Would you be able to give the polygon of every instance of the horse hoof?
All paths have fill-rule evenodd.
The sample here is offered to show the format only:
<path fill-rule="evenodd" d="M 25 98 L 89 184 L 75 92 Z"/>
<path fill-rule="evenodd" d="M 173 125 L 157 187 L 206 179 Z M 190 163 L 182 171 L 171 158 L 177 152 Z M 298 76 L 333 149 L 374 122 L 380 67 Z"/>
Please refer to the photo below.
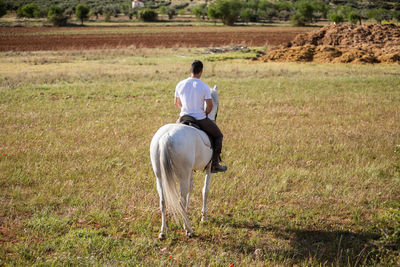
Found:
<path fill-rule="evenodd" d="M 166 236 L 164 233 L 160 233 L 158 237 L 160 241 L 161 240 L 163 240 L 167 237 Z"/>
<path fill-rule="evenodd" d="M 194 235 L 193 231 L 186 231 L 186 236 L 190 238 L 194 236 Z"/>
<path fill-rule="evenodd" d="M 207 221 L 207 217 L 203 216 L 201 219 L 201 222 L 206 222 Z"/>

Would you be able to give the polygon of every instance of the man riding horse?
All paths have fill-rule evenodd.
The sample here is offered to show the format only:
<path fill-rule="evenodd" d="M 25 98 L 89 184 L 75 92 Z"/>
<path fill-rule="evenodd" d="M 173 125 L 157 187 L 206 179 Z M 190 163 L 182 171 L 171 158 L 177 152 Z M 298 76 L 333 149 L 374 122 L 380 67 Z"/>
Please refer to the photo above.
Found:
<path fill-rule="evenodd" d="M 192 116 L 196 121 L 198 126 L 213 139 L 214 146 L 212 158 L 211 169 L 211 173 L 223 172 L 227 171 L 227 167 L 219 164 L 220 155 L 222 150 L 222 145 L 223 135 L 217 125 L 207 117 L 211 111 L 213 106 L 212 102 L 210 89 L 209 86 L 200 80 L 203 72 L 203 65 L 201 61 L 195 60 L 191 66 L 191 77 L 184 80 L 180 81 L 176 87 L 175 94 L 175 105 L 181 110 L 180 115 L 180 119 L 184 116 Z M 204 101 L 206 104 L 206 110 L 204 110 Z"/>

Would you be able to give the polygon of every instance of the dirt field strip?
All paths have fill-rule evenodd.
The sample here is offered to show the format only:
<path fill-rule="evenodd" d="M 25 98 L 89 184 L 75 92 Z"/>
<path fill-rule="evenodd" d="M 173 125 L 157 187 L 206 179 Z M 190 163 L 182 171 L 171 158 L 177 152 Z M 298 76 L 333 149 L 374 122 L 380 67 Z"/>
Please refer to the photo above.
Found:
<path fill-rule="evenodd" d="M 0 28 L 0 51 L 29 51 L 52 50 L 89 49 L 115 48 L 122 47 L 165 48 L 186 47 L 205 47 L 220 46 L 238 44 L 252 46 L 279 45 L 284 44 L 294 39 L 297 34 L 307 32 L 311 30 L 310 28 L 274 27 L 164 27 L 118 27 L 114 28 L 96 27 L 74 28 Z M 84 33 L 77 33 L 80 31 Z"/>

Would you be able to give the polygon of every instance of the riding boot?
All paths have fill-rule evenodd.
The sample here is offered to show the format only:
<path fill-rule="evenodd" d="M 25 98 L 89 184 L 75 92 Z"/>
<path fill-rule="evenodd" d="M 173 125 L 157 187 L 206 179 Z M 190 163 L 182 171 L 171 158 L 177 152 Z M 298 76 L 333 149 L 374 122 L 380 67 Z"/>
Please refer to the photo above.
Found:
<path fill-rule="evenodd" d="M 215 173 L 228 171 L 227 170 L 227 166 L 223 166 L 219 164 L 220 159 L 219 154 L 219 153 L 214 152 L 213 154 L 211 166 L 211 173 Z"/>

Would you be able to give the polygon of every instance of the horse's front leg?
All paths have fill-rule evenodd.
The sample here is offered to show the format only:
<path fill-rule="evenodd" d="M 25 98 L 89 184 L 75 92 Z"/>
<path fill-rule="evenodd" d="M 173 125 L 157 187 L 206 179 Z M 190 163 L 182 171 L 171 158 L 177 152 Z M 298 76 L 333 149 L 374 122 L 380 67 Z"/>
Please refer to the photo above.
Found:
<path fill-rule="evenodd" d="M 162 240 L 166 238 L 166 229 L 167 231 L 166 224 L 166 209 L 164 195 L 163 193 L 161 180 L 157 177 L 157 190 L 159 195 L 160 201 L 160 209 L 162 218 L 161 231 L 160 229 L 159 239 Z"/>
<path fill-rule="evenodd" d="M 209 191 L 209 188 L 211 180 L 212 175 L 211 170 L 211 164 L 207 167 L 205 179 L 203 190 L 202 189 L 203 201 L 202 213 L 202 217 L 201 221 L 203 222 L 207 220 L 207 214 L 206 216 L 207 208 L 207 199 Z"/>

